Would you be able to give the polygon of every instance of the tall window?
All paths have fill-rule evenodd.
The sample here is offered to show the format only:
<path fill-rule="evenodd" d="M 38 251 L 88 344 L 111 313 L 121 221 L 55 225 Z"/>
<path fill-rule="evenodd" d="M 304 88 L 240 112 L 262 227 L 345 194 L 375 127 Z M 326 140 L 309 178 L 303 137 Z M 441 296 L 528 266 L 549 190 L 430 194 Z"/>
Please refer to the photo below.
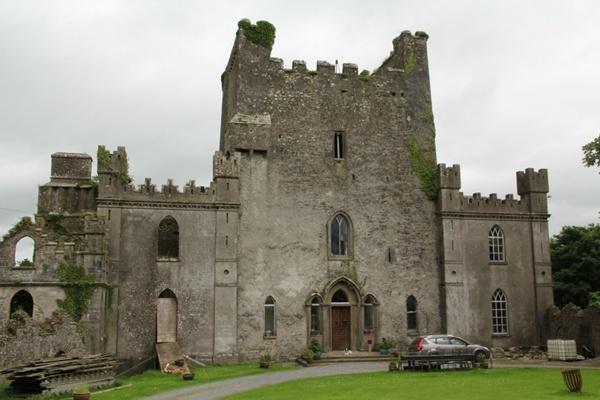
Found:
<path fill-rule="evenodd" d="M 504 240 L 504 235 L 502 229 L 498 225 L 494 225 L 489 233 L 489 261 L 496 262 L 501 262 L 505 261 Z"/>
<path fill-rule="evenodd" d="M 317 335 L 321 333 L 321 303 L 319 297 L 314 297 L 311 302 L 310 309 L 310 323 L 311 323 L 310 327 L 312 335 Z"/>
<path fill-rule="evenodd" d="M 508 334 L 508 314 L 507 301 L 505 293 L 500 289 L 496 289 L 493 294 L 491 303 L 492 307 L 492 334 L 499 335 Z"/>
<path fill-rule="evenodd" d="M 34 250 L 35 244 L 33 239 L 27 236 L 25 236 L 18 241 L 15 247 L 15 266 L 20 267 L 34 267 Z"/>
<path fill-rule="evenodd" d="M 339 131 L 335 132 L 334 139 L 334 158 L 337 159 L 343 159 L 344 157 L 344 139 L 343 132 Z"/>
<path fill-rule="evenodd" d="M 12 317 L 13 313 L 17 311 L 22 311 L 26 313 L 32 318 L 33 312 L 33 299 L 31 295 L 27 290 L 21 290 L 14 294 L 11 300 L 10 305 L 10 317 Z"/>
<path fill-rule="evenodd" d="M 372 331 L 374 328 L 374 316 L 373 297 L 369 295 L 365 300 L 364 309 L 364 330 L 367 330 Z"/>
<path fill-rule="evenodd" d="M 407 330 L 417 330 L 417 301 L 415 297 L 411 295 L 407 299 L 406 303 L 407 321 Z"/>
<path fill-rule="evenodd" d="M 350 233 L 349 224 L 347 219 L 344 215 L 340 214 L 336 214 L 331 222 L 330 232 L 331 236 L 331 254 L 335 256 L 347 256 L 349 253 L 350 237 Z"/>
<path fill-rule="evenodd" d="M 276 336 L 275 311 L 275 301 L 272 296 L 268 296 L 266 300 L 264 305 L 265 323 L 265 327 L 264 336 Z"/>
<path fill-rule="evenodd" d="M 159 223 L 158 236 L 158 257 L 162 259 L 175 259 L 179 258 L 179 228 L 176 220 L 170 216 L 165 218 Z"/>

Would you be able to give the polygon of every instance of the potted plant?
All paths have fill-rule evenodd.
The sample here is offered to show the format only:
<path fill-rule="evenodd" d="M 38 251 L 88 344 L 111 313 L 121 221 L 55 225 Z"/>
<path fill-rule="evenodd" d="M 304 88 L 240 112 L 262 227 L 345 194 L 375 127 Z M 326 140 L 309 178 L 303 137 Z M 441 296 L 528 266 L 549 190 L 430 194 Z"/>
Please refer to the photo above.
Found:
<path fill-rule="evenodd" d="M 76 400 L 86 400 L 90 399 L 91 395 L 90 391 L 89 386 L 85 385 L 79 385 L 75 386 L 72 393 L 73 395 L 73 399 Z"/>
<path fill-rule="evenodd" d="M 311 342 L 310 349 L 314 352 L 313 359 L 318 360 L 321 358 L 321 354 L 323 353 L 323 349 L 322 346 L 317 339 L 312 339 Z"/>
<path fill-rule="evenodd" d="M 315 355 L 313 351 L 310 347 L 306 347 L 308 348 L 305 348 L 303 353 L 302 358 L 306 360 L 310 365 L 314 359 Z"/>
<path fill-rule="evenodd" d="M 269 352 L 267 350 L 266 352 L 262 353 L 260 357 L 260 368 L 269 368 L 270 364 L 271 364 L 272 358 Z"/>
<path fill-rule="evenodd" d="M 380 342 L 378 346 L 379 350 L 379 354 L 386 355 L 390 354 L 390 350 L 395 347 L 395 345 L 394 341 L 389 339 L 383 338 L 381 342 Z"/>

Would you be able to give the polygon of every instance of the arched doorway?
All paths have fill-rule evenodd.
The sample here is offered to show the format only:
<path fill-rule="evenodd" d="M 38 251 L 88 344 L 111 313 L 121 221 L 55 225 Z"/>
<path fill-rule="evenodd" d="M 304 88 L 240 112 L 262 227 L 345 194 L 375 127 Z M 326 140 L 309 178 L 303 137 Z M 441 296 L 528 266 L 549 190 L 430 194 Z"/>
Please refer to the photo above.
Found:
<path fill-rule="evenodd" d="M 9 318 L 12 317 L 13 313 L 20 310 L 26 312 L 31 318 L 33 315 L 33 298 L 29 292 L 25 290 L 21 290 L 16 293 L 13 296 L 10 303 L 10 311 Z"/>
<path fill-rule="evenodd" d="M 157 340 L 156 338 L 157 343 L 176 342 L 177 338 L 177 299 L 174 293 L 169 289 L 165 289 L 159 296 L 157 306 Z"/>
<path fill-rule="evenodd" d="M 344 289 L 340 288 L 333 294 L 331 304 L 331 344 L 332 350 L 344 350 L 352 348 L 352 337 L 351 332 L 352 328 L 351 305 L 348 300 L 348 296 Z"/>

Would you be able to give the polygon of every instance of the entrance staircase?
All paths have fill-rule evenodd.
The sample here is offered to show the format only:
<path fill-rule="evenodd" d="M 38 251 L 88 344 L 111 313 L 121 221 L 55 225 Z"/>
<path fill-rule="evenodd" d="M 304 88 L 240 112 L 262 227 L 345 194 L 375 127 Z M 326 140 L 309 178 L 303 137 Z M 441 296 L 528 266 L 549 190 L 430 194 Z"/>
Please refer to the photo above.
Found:
<path fill-rule="evenodd" d="M 365 362 L 392 361 L 398 358 L 391 355 L 382 355 L 376 352 L 360 351 L 354 351 L 350 354 L 346 355 L 344 351 L 330 351 L 322 354 L 320 360 L 313 360 L 313 365 L 348 362 Z"/>

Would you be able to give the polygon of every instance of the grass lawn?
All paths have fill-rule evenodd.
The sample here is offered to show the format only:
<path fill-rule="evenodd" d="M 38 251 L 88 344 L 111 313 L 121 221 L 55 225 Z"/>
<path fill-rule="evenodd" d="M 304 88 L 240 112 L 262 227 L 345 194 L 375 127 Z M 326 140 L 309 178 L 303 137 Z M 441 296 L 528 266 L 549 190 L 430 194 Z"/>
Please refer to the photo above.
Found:
<path fill-rule="evenodd" d="M 260 369 L 257 362 L 252 364 L 247 364 L 215 366 L 210 366 L 194 370 L 195 378 L 191 381 L 183 381 L 181 377 L 177 376 L 161 374 L 158 370 L 151 370 L 119 380 L 120 386 L 132 385 L 131 386 L 104 393 L 93 394 L 92 398 L 95 400 L 117 400 L 139 399 L 150 395 L 185 387 L 195 385 L 226 379 L 278 371 L 289 370 L 297 367 L 290 365 L 272 364 L 269 369 Z M 47 400 L 70 399 L 72 395 L 50 396 L 29 396 L 28 399 Z M 0 400 L 11 399 L 16 399 L 18 398 L 10 395 L 5 390 L 9 385 L 0 386 Z M 25 399 L 22 396 L 17 399 Z"/>
<path fill-rule="evenodd" d="M 564 385 L 560 369 L 548 368 L 526 368 L 520 369 L 508 368 L 497 369 L 437 372 L 405 372 L 391 373 L 385 372 L 336 376 L 291 381 L 238 394 L 227 398 L 231 400 L 272 399 L 280 400 L 289 399 L 325 399 L 332 400 L 339 399 L 384 400 L 388 399 L 433 400 L 437 399 L 452 400 L 474 399 L 479 400 L 510 400 L 577 399 L 581 398 L 592 399 L 600 399 L 600 370 L 587 369 L 582 371 L 583 381 L 583 390 L 581 394 L 569 392 Z"/>

